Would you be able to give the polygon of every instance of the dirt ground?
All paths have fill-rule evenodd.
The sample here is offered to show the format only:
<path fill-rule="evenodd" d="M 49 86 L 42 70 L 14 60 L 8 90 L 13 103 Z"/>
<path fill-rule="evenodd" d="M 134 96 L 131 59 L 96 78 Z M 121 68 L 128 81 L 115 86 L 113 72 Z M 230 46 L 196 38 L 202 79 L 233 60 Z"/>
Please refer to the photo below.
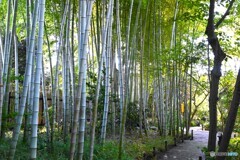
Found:
<path fill-rule="evenodd" d="M 184 140 L 184 142 L 182 143 L 178 143 L 177 146 L 172 148 L 157 159 L 160 160 L 199 160 L 199 156 L 203 156 L 202 157 L 203 160 L 205 159 L 204 155 L 201 151 L 202 148 L 207 146 L 208 138 L 208 131 L 203 131 L 202 132 L 201 127 L 193 127 L 189 130 L 193 130 L 193 140 Z"/>

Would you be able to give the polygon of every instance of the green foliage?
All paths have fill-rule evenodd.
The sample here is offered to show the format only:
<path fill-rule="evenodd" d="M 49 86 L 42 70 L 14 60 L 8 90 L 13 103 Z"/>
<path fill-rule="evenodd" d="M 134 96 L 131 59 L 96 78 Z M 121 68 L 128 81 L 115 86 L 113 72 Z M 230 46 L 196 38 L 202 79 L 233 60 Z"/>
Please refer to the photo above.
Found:
<path fill-rule="evenodd" d="M 97 77 L 96 73 L 89 71 L 86 73 L 88 74 L 88 78 L 86 83 L 87 89 L 87 99 L 88 101 L 92 101 L 94 106 L 95 101 L 95 97 L 97 82 Z M 98 103 L 98 119 L 102 119 L 102 116 L 104 111 L 104 107 L 105 91 L 105 86 L 101 84 L 100 87 Z M 96 127 L 96 134 L 98 138 L 100 134 L 101 132 L 101 128 L 102 124 L 101 121 L 98 121 Z M 110 92 L 110 96 L 114 96 L 113 97 L 113 100 L 115 101 L 119 101 L 118 100 L 115 94 L 111 94 Z M 105 75 L 105 73 L 103 70 L 103 75 Z M 108 123 L 111 123 L 109 120 Z M 110 101 L 112 98 L 110 97 Z"/>
<path fill-rule="evenodd" d="M 230 106 L 233 95 L 234 86 L 235 82 L 235 77 L 233 72 L 231 71 L 227 71 L 221 80 L 220 86 L 219 99 L 220 97 L 218 109 L 220 114 L 220 121 L 223 129 L 228 115 L 228 111 Z"/>
<path fill-rule="evenodd" d="M 87 89 L 87 100 L 90 101 L 90 100 L 94 102 L 95 95 L 97 82 L 97 77 L 96 73 L 90 71 L 88 72 L 87 73 L 88 78 L 86 83 Z M 99 95 L 100 95 L 99 99 L 100 101 L 102 100 L 101 97 L 102 99 L 101 95 L 104 94 L 104 88 L 105 87 L 101 86 Z"/>
<path fill-rule="evenodd" d="M 205 155 L 206 160 L 215 160 L 215 157 L 211 157 L 210 154 L 210 152 L 209 152 L 207 147 L 204 147 L 201 149 L 202 151 Z"/>
<path fill-rule="evenodd" d="M 139 123 L 139 111 L 138 102 L 130 102 L 128 105 L 127 117 L 126 122 L 127 122 L 126 124 L 126 128 L 131 129 L 137 127 L 137 126 Z"/>
<path fill-rule="evenodd" d="M 94 159 L 101 160 L 117 160 L 118 158 L 118 146 L 119 146 L 117 142 L 113 141 L 106 141 L 103 145 L 101 144 L 96 144 L 94 148 Z M 88 160 L 89 158 L 89 149 L 90 145 L 88 140 L 85 144 L 84 151 L 84 160 Z M 124 160 L 132 160 L 135 158 L 130 156 L 126 153 L 123 153 L 122 158 Z"/>
<path fill-rule="evenodd" d="M 94 105 L 95 98 L 95 95 L 97 83 L 97 77 L 96 73 L 89 71 L 88 72 L 88 78 L 86 83 L 87 89 L 87 99 L 88 101 L 92 101 Z M 101 84 L 100 87 L 99 97 L 98 102 L 98 119 L 102 119 L 102 116 L 104 111 L 104 107 L 105 91 L 105 86 Z M 119 99 L 115 93 L 109 93 L 109 104 L 111 101 L 118 102 L 119 102 Z M 101 127 L 101 121 L 99 121 L 97 122 L 96 131 L 96 135 L 100 135 Z M 116 114 L 116 119 L 120 119 L 119 110 L 119 108 L 115 108 L 117 109 Z M 108 121 L 108 125 L 111 125 L 112 122 L 110 121 Z M 106 72 L 102 71 L 103 73 L 101 74 L 105 75 L 105 73 Z M 110 82 L 112 82 L 111 79 Z M 109 129 L 108 127 L 107 129 Z M 104 79 L 103 80 L 104 82 Z"/>
<path fill-rule="evenodd" d="M 185 8 L 185 12 L 179 16 L 179 19 L 185 21 L 190 21 L 203 20 L 207 15 L 206 16 L 208 9 L 208 3 L 207 5 L 206 1 L 202 0 L 203 1 L 195 0 L 197 1 L 193 0 L 191 1 L 185 0 L 181 0 L 180 3 L 181 6 L 179 7 L 183 7 Z"/>
<path fill-rule="evenodd" d="M 7 15 L 5 15 L 7 7 L 7 5 L 6 0 L 2 0 L 4 1 L 0 4 L 0 18 L 2 22 L 0 24 L 0 30 L 2 34 L 4 32 L 5 24 L 5 16 Z"/>
<path fill-rule="evenodd" d="M 123 160 L 127 160 L 142 159 L 143 153 L 150 154 L 155 146 L 157 150 L 162 151 L 164 150 L 164 141 L 167 140 L 169 145 L 173 144 L 173 137 L 153 137 L 149 138 L 144 136 L 142 139 L 127 139 L 124 145 L 125 150 L 124 151 L 122 157 Z M 51 160 L 67 160 L 69 156 L 70 141 L 70 137 L 67 137 L 67 141 L 65 143 L 60 132 L 55 131 L 55 139 L 53 142 L 53 146 L 54 150 L 50 151 L 48 147 L 49 143 L 46 136 L 45 127 L 41 127 L 43 128 L 39 128 L 38 140 L 37 159 L 40 160 L 44 160 L 48 159 Z M 119 146 L 118 141 L 108 140 L 103 144 L 96 143 L 94 149 L 94 159 L 101 160 L 117 160 L 118 156 Z M 22 160 L 29 159 L 29 145 L 26 143 L 24 143 L 19 139 L 15 157 L 16 160 Z M 8 137 L 4 139 L 0 139 L 0 159 L 7 159 L 10 145 L 10 139 Z M 84 146 L 84 155 L 83 160 L 89 160 L 89 154 L 90 142 L 88 138 L 86 138 Z M 19 135 L 22 137 L 22 134 Z"/>
<path fill-rule="evenodd" d="M 38 160 L 47 160 L 45 159 L 54 160 L 67 160 L 69 152 L 70 144 L 68 140 L 65 144 L 63 140 L 55 140 L 53 145 L 54 149 L 52 153 L 50 153 L 47 147 L 47 143 L 45 133 L 43 134 L 39 134 L 38 145 L 38 153 L 37 151 Z M 96 144 L 95 146 L 94 153 L 94 159 L 101 160 L 117 160 L 118 158 L 118 143 L 114 141 L 106 141 L 105 145 L 100 144 Z M 22 160 L 29 159 L 29 146 L 19 141 L 17 148 L 15 159 L 18 160 Z M 6 140 L 0 140 L 0 159 L 7 159 L 9 148 L 9 138 L 8 140 L 4 139 Z M 90 159 L 89 158 L 89 153 L 90 143 L 88 139 L 85 143 L 84 152 L 84 160 Z M 128 155 L 126 154 L 128 153 L 123 153 L 123 160 L 132 160 L 135 158 Z M 56 138 L 59 139 L 61 138 Z"/>
<path fill-rule="evenodd" d="M 20 81 L 18 82 L 23 82 L 24 76 L 22 75 L 15 76 L 15 70 L 12 69 L 10 75 L 10 82 L 14 82 L 16 80 Z"/>
<path fill-rule="evenodd" d="M 230 143 L 228 149 L 229 152 L 234 152 L 238 153 L 238 156 L 233 158 L 240 159 L 240 137 L 237 137 L 235 138 L 230 139 Z M 231 156 L 230 158 L 232 158 Z"/>
<path fill-rule="evenodd" d="M 2 130 L 6 131 L 7 130 L 12 129 L 15 125 L 15 118 L 17 115 L 17 113 L 15 112 L 11 112 L 8 114 L 3 114 L 2 117 L 2 121 L 4 122 L 2 126 Z"/>
<path fill-rule="evenodd" d="M 50 125 L 52 125 L 53 111 L 53 107 L 51 106 L 48 107 L 48 112 L 50 121 Z"/>
<path fill-rule="evenodd" d="M 231 139 L 230 138 L 230 143 L 228 149 L 228 153 L 233 152 L 238 153 L 238 156 L 236 157 L 230 156 L 226 157 L 227 160 L 238 159 L 240 158 L 240 153 L 239 155 L 240 151 L 240 137 L 235 138 Z M 203 147 L 202 150 L 203 153 L 205 153 L 206 157 L 207 160 L 215 160 L 215 157 L 211 157 L 210 154 L 210 153 L 207 148 L 208 147 Z"/>
<path fill-rule="evenodd" d="M 240 134 L 240 109 L 238 109 L 238 113 L 235 124 L 234 128 L 234 132 L 236 132 Z"/>
<path fill-rule="evenodd" d="M 47 160 L 45 159 L 54 160 L 67 160 L 69 151 L 70 143 L 64 143 L 62 139 L 62 141 L 57 141 L 56 139 L 53 143 L 54 150 L 51 154 L 49 151 L 47 147 L 47 145 L 49 145 L 46 139 L 45 131 L 43 134 L 39 134 L 38 139 L 38 150 L 37 152 L 38 160 Z M 22 143 L 22 141 L 19 141 L 18 144 L 15 156 L 15 160 L 22 160 L 29 159 L 29 145 L 26 143 Z M 7 159 L 8 155 L 10 140 L 11 139 L 3 139 L 5 140 L 0 140 L 0 159 Z"/>
<path fill-rule="evenodd" d="M 173 143 L 173 138 L 171 137 L 160 137 L 150 138 L 144 137 L 143 139 L 139 139 L 129 140 L 126 144 L 126 148 L 125 148 L 127 155 L 128 153 L 131 157 L 135 157 L 135 159 L 142 159 L 143 153 L 147 153 L 148 154 L 152 153 L 153 147 L 160 151 L 163 151 L 165 146 L 164 144 L 165 140 L 167 140 L 169 145 L 172 145 Z"/>
<path fill-rule="evenodd" d="M 177 15 L 175 35 L 175 43 L 171 48 L 170 46 L 172 35 L 175 7 L 176 0 L 149 1 L 144 0 L 142 1 L 134 1 L 133 11 L 130 29 L 130 48 L 134 55 L 135 62 L 139 65 L 140 57 L 140 52 L 143 46 L 143 70 L 144 76 L 143 83 L 148 77 L 149 83 L 150 97 L 148 102 L 150 107 L 153 100 L 153 88 L 151 85 L 155 79 L 158 72 L 161 69 L 164 79 L 169 74 L 175 72 L 173 62 L 179 63 L 179 74 L 188 69 L 191 63 L 205 66 L 208 64 L 206 55 L 207 51 L 207 43 L 203 41 L 199 43 L 191 41 L 193 39 L 197 40 L 203 36 L 209 4 L 209 0 L 179 0 L 179 7 L 177 11 Z M 53 48 L 58 41 L 61 25 L 60 25 L 63 14 L 66 1 L 53 0 L 51 1 L 46 1 L 45 30 L 50 41 L 50 47 L 53 57 L 55 53 Z M 23 81 L 23 75 L 25 71 L 26 55 L 26 1 L 18 1 L 19 5 L 16 32 L 20 43 L 18 47 L 19 55 L 19 70 L 20 76 L 15 76 L 13 70 L 11 72 L 10 83 L 17 79 L 21 82 Z M 237 13 L 235 17 L 230 13 L 224 23 L 230 26 L 229 30 L 237 30 L 236 35 L 232 36 L 223 30 L 216 30 L 223 49 L 231 50 L 231 54 L 235 54 L 239 53 L 240 39 L 236 38 L 240 33 L 237 28 L 239 21 L 239 14 Z M 47 142 L 44 135 L 39 134 L 38 153 L 38 159 L 68 159 L 69 143 L 64 144 L 61 138 L 62 135 L 58 132 L 56 136 L 58 140 L 53 143 L 55 150 L 50 156 L 47 152 Z M 221 120 L 224 124 L 228 112 L 228 108 L 232 97 L 234 78 L 233 73 L 228 73 L 222 79 L 220 88 L 218 108 L 221 113 Z M 163 139 L 144 139 L 139 141 L 133 142 L 132 141 L 127 144 L 126 155 L 126 159 L 132 159 L 142 156 L 143 152 L 150 152 L 153 146 L 162 145 Z M 107 141 L 105 145 L 95 144 L 95 159 L 117 159 L 118 146 L 116 142 L 111 141 Z M 102 38 L 98 32 L 103 25 L 101 18 L 105 12 L 102 0 L 94 3 L 91 27 L 91 36 L 96 33 L 96 37 L 91 40 Z M 122 33 L 122 41 L 125 42 L 128 35 L 124 34 L 127 29 L 129 10 L 131 0 L 120 1 L 120 17 Z M 127 121 L 126 126 L 128 130 L 137 126 L 139 122 L 139 114 L 138 102 L 132 102 L 128 104 Z M 87 81 L 87 100 L 94 103 L 97 81 L 97 74 L 89 71 Z M 7 0 L 2 0 L 0 7 L 0 36 L 4 41 L 4 34 L 6 27 Z M 102 119 L 104 102 L 104 80 L 102 80 L 99 96 L 98 109 L 98 119 Z M 140 17 L 137 28 L 137 44 L 133 47 L 131 42 L 134 38 L 134 26 L 139 2 L 142 2 Z M 17 152 L 17 159 L 28 159 L 28 146 L 20 143 Z M 68 20 L 74 20 L 73 26 L 77 26 L 80 21 L 77 17 L 78 13 L 78 1 L 72 1 L 69 3 L 74 3 L 70 9 L 75 14 Z M 14 112 L 9 114 L 3 114 L 3 122 L 7 122 L 4 127 L 9 128 L 13 127 L 13 121 L 16 115 Z M 201 96 L 203 88 L 208 88 L 207 84 L 197 81 L 199 82 L 193 85 L 197 88 L 196 91 L 197 98 Z M 8 142 L 6 141 L 1 143 L 0 150 L 0 158 L 6 159 L 5 153 L 8 149 Z M 110 92 L 110 101 L 118 102 L 120 98 L 115 94 Z M 235 132 L 240 132 L 240 120 L 238 115 L 235 127 Z M 222 0 L 215 3 L 219 6 L 227 7 L 228 4 L 226 0 Z M 101 127 L 101 121 L 97 121 L 96 134 L 98 138 Z M 208 114 L 205 110 L 198 113 L 197 118 L 200 119 Z M 116 119 L 119 119 L 119 106 L 116 105 Z M 89 143 L 87 140 L 85 149 L 85 153 L 88 154 Z M 122 43 L 122 53 L 125 54 L 126 44 Z M 113 33 L 113 47 L 118 37 Z M 49 114 L 51 120 L 52 118 L 52 107 L 49 107 Z M 216 11 L 215 14 L 217 19 L 223 15 Z M 116 19 L 114 14 L 113 30 L 115 30 L 116 25 L 115 21 Z M 77 38 L 75 38 L 73 49 L 78 47 L 76 42 Z M 74 35 L 78 32 L 77 27 L 73 27 Z M 205 127 L 208 127 L 208 120 L 203 121 Z M 240 12 L 240 8 L 238 4 L 236 12 Z M 60 75 L 59 80 L 62 85 L 62 78 Z M 195 30 L 194 35 L 191 30 Z M 86 154 L 84 159 L 88 159 Z M 149 6 L 148 11 L 147 15 L 147 6 Z M 161 65 L 156 66 L 157 62 Z M 33 10 L 33 4 L 30 9 Z M 146 28 L 143 27 L 146 22 Z M 90 47 L 94 47 L 89 43 Z M 132 49 L 136 46 L 136 50 Z M 145 76 L 149 73 L 149 77 Z"/>

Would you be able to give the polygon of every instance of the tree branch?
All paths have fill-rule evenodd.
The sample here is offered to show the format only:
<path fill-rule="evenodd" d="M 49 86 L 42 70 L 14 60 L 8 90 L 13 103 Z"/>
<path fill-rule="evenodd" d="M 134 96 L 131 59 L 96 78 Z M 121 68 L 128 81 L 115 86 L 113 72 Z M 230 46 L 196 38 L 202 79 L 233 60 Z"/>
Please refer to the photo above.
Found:
<path fill-rule="evenodd" d="M 235 0 L 231 0 L 228 8 L 225 13 L 217 23 L 216 22 L 215 28 L 218 28 L 219 26 L 224 20 L 227 16 L 228 15 L 229 15 L 231 9 Z"/>
<path fill-rule="evenodd" d="M 194 103 L 195 108 L 194 111 L 191 116 L 190 120 L 192 121 L 194 116 L 195 116 L 195 115 L 197 111 L 199 106 L 205 101 L 209 94 L 208 92 L 206 95 L 205 93 L 205 97 L 201 100 L 203 101 L 199 102 L 200 103 L 196 105 L 196 103 Z"/>
<path fill-rule="evenodd" d="M 215 4 L 215 0 L 210 0 L 209 15 L 208 21 L 205 33 L 205 34 L 209 35 L 210 33 L 211 35 L 214 34 L 214 12 Z"/>
<path fill-rule="evenodd" d="M 209 90 L 199 82 L 198 81 L 195 77 L 188 73 L 186 74 L 191 77 L 198 85 L 208 93 L 209 93 Z"/>

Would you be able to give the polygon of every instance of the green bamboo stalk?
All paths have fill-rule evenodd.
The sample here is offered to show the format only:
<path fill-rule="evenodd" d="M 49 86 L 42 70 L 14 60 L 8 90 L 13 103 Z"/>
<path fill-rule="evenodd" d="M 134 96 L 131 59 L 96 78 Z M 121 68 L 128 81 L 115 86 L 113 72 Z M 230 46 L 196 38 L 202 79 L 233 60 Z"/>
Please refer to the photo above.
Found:
<path fill-rule="evenodd" d="M 32 126 L 31 142 L 30 149 L 30 159 L 36 159 L 37 157 L 37 141 L 38 119 L 39 106 L 40 88 L 40 80 L 42 69 L 42 53 L 43 43 L 44 27 L 44 23 L 45 5 L 45 0 L 40 0 L 39 3 L 39 14 L 40 12 L 39 19 L 39 24 L 38 39 L 36 64 L 35 80 L 34 95 L 33 111 Z"/>
<path fill-rule="evenodd" d="M 101 57 L 98 69 L 98 76 L 96 89 L 95 96 L 95 101 L 93 111 L 93 120 L 91 133 L 90 144 L 90 160 L 94 159 L 93 158 L 94 143 L 95 137 L 95 132 L 97 121 L 97 116 L 98 102 L 100 89 L 101 79 L 101 74 L 103 66 L 104 56 L 105 58 L 105 52 L 107 36 L 107 28 L 109 24 L 111 12 L 112 12 L 111 7 L 112 1 L 114 0 L 110 0 L 108 6 L 109 6 L 108 9 L 106 19 L 105 26 L 103 27 L 102 38 L 102 46 Z"/>
<path fill-rule="evenodd" d="M 110 56 L 112 49 L 111 45 L 112 43 L 112 31 L 113 13 L 113 5 L 115 4 L 111 4 L 111 7 L 110 5 L 112 12 L 111 10 L 110 21 L 108 28 L 108 34 L 107 45 L 106 58 L 106 62 L 105 67 L 106 65 L 105 83 L 105 89 L 104 106 L 104 110 L 102 122 L 101 137 L 101 142 L 104 143 L 105 143 L 106 135 L 106 131 L 108 116 L 109 99 L 110 81 L 109 83 L 110 73 L 109 75 L 110 69 Z"/>
<path fill-rule="evenodd" d="M 75 149 L 76 139 L 78 126 L 80 107 L 82 98 L 81 95 L 83 84 L 83 80 L 85 69 L 86 71 L 85 63 L 87 56 L 87 46 L 89 30 L 91 22 L 92 11 L 92 7 L 94 2 L 94 0 L 89 0 L 88 3 L 87 17 L 88 17 L 86 21 L 85 32 L 82 45 L 83 45 L 82 49 L 82 53 L 80 71 L 78 83 L 77 98 L 76 96 L 75 104 L 73 122 L 73 129 L 71 135 L 70 157 L 71 160 L 74 158 Z M 79 133 L 78 152 L 78 159 L 82 159 L 83 155 L 84 142 L 85 122 L 85 109 L 83 106 L 83 112 L 81 112 L 80 118 L 81 120 L 79 125 L 80 125 L 79 129 Z M 81 41 L 78 41 L 78 45 L 81 45 Z M 78 47 L 79 50 L 82 47 Z"/>
<path fill-rule="evenodd" d="M 28 88 L 30 77 L 32 66 L 32 62 L 34 46 L 35 36 L 36 23 L 37 19 L 38 7 L 38 0 L 36 0 L 35 3 L 34 9 L 34 13 L 32 25 L 31 37 L 29 54 L 27 58 L 27 66 L 25 72 L 24 80 L 23 85 L 23 89 L 21 99 L 20 101 L 19 112 L 17 116 L 16 126 L 15 126 L 13 134 L 12 141 L 10 147 L 9 155 L 8 159 L 13 160 L 14 158 L 17 143 L 20 132 L 20 130 L 22 122 L 24 112 L 26 103 Z M 17 4 L 16 1 L 15 4 Z"/>

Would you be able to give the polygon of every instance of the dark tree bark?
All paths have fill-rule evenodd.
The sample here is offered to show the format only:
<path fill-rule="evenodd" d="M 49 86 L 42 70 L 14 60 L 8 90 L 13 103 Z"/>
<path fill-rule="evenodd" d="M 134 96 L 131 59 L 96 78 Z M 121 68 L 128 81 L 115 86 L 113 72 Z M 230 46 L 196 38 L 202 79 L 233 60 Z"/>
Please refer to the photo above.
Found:
<path fill-rule="evenodd" d="M 214 21 L 214 16 L 215 0 L 210 0 L 209 14 L 208 23 L 206 29 L 206 33 L 208 37 L 208 41 L 212 48 L 212 50 L 214 54 L 214 64 L 213 68 L 211 72 L 210 91 L 209 103 L 209 107 L 210 125 L 209 129 L 208 150 L 211 151 L 215 151 L 216 146 L 216 142 L 217 122 L 217 111 L 216 104 L 217 106 L 218 96 L 219 82 L 221 75 L 221 71 L 222 61 L 225 59 L 226 55 L 222 49 L 220 45 L 219 40 L 215 32 L 215 30 L 224 20 L 229 13 L 230 10 L 233 4 L 234 0 L 231 1 L 229 6 L 226 12 L 222 17 L 216 24 L 215 26 Z"/>
<path fill-rule="evenodd" d="M 223 137 L 221 142 L 220 147 L 218 151 L 221 152 L 227 152 L 227 150 L 231 136 L 233 130 L 237 115 L 239 106 L 240 94 L 240 70 L 239 70 L 236 82 L 235 87 L 233 98 L 231 102 L 231 104 L 227 120 L 225 128 L 223 133 Z M 223 160 L 226 158 L 223 156 L 219 157 L 217 157 L 216 160 Z"/>

